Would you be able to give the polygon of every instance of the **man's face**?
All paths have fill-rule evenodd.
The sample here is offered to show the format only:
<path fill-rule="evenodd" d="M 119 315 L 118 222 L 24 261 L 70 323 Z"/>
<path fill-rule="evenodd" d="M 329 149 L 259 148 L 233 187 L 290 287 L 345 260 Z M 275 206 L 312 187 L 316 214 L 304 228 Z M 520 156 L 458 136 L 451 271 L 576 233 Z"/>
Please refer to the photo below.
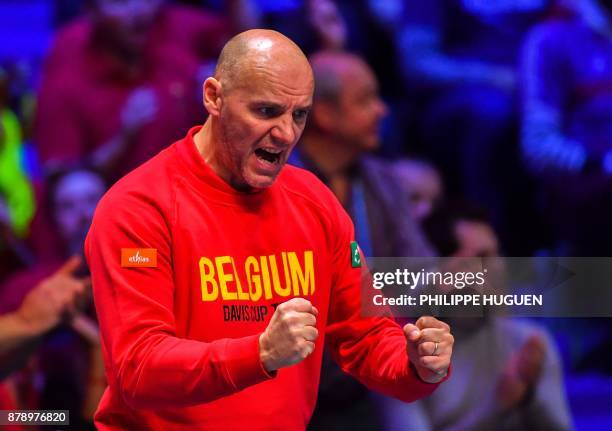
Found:
<path fill-rule="evenodd" d="M 241 189 L 259 189 L 271 186 L 285 164 L 292 150 L 303 132 L 312 101 L 313 79 L 309 68 L 290 64 L 261 68 L 254 67 L 240 83 L 223 95 L 219 119 L 221 138 L 219 157 L 223 157 L 221 163 L 230 175 L 232 186 Z"/>
<path fill-rule="evenodd" d="M 55 219 L 57 223 L 60 234 L 65 241 L 72 246 L 77 246 L 83 242 L 92 220 L 97 203 L 104 193 L 105 189 L 104 183 L 98 175 L 87 171 L 78 171 L 69 174 L 62 178 L 56 186 L 53 203 Z"/>
<path fill-rule="evenodd" d="M 500 258 L 499 244 L 497 236 L 494 230 L 490 224 L 478 221 L 460 220 L 455 227 L 455 234 L 459 245 L 459 249 L 454 256 L 468 259 L 459 259 L 465 266 L 464 271 L 480 271 L 483 267 L 487 268 L 486 283 L 484 290 L 490 293 L 504 293 L 506 284 L 506 268 L 505 261 Z"/>
<path fill-rule="evenodd" d="M 371 151 L 378 149 L 380 142 L 380 122 L 387 113 L 387 107 L 381 99 L 378 92 L 378 85 L 375 77 L 371 70 L 364 64 L 356 61 L 353 67 L 341 76 L 342 82 L 342 91 L 338 103 L 336 121 L 336 133 L 342 141 L 360 150 Z"/>

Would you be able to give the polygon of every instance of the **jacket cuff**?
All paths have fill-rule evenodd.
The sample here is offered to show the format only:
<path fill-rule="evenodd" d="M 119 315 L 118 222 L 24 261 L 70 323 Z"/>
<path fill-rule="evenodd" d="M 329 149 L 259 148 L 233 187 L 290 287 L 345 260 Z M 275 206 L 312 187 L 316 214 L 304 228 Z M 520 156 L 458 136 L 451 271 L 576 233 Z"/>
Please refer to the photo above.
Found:
<path fill-rule="evenodd" d="M 259 333 L 254 335 L 236 339 L 228 339 L 225 348 L 225 356 L 228 360 L 226 366 L 229 378 L 235 389 L 240 390 L 275 377 L 277 372 L 268 373 L 261 362 L 259 352 Z"/>

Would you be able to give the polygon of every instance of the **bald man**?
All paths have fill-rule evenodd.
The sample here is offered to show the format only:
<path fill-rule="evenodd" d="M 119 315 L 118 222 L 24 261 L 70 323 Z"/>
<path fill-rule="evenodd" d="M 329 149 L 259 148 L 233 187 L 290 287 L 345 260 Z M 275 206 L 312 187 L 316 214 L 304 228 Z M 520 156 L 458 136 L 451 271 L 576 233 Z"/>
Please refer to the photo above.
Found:
<path fill-rule="evenodd" d="M 232 38 L 222 51 L 214 77 L 208 78 L 203 85 L 204 104 L 210 115 L 204 124 L 116 183 L 99 204 L 85 247 L 91 270 L 109 384 L 94 419 L 99 430 L 236 430 L 305 430 L 315 404 L 324 341 L 342 368 L 372 388 L 408 402 L 430 394 L 447 375 L 453 341 L 447 325 L 428 316 L 403 329 L 387 318 L 361 318 L 360 292 L 362 264 L 350 219 L 332 194 L 313 174 L 284 164 L 302 132 L 312 102 L 313 82 L 312 70 L 298 46 L 283 36 L 272 31 L 252 30 Z"/>
<path fill-rule="evenodd" d="M 364 60 L 357 55 L 340 51 L 321 51 L 310 57 L 315 79 L 313 103 L 308 122 L 298 147 L 291 154 L 290 163 L 310 170 L 330 188 L 350 215 L 356 227 L 356 237 L 363 252 L 367 257 L 394 256 L 430 256 L 432 252 L 415 222 L 409 203 L 398 197 L 407 195 L 404 185 L 390 163 L 371 154 L 380 147 L 380 125 L 388 110 L 379 94 L 377 80 L 372 70 Z"/>

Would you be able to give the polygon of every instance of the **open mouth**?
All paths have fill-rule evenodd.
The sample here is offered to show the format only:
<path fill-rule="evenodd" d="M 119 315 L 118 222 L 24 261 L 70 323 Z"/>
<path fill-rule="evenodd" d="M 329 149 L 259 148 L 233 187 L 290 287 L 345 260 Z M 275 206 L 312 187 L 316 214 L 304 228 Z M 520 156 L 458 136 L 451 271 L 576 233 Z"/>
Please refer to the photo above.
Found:
<path fill-rule="evenodd" d="M 277 164 L 280 162 L 282 150 L 267 149 L 259 148 L 255 150 L 255 154 L 259 159 L 271 164 Z"/>

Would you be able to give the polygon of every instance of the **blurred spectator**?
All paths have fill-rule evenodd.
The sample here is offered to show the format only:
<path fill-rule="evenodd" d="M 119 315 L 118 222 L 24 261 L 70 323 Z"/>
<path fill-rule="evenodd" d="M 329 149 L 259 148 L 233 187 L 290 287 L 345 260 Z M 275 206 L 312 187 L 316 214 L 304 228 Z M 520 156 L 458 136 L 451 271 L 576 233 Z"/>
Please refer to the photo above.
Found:
<path fill-rule="evenodd" d="M 283 3 L 285 7 L 272 11 L 263 11 L 263 24 L 279 31 L 293 39 L 309 55 L 315 52 L 327 50 L 333 51 L 344 50 L 360 56 L 369 64 L 378 80 L 380 87 L 380 94 L 385 102 L 390 108 L 382 122 L 380 133 L 383 139 L 377 152 L 391 157 L 404 152 L 403 145 L 406 141 L 404 133 L 406 112 L 405 88 L 400 69 L 395 47 L 395 36 L 397 20 L 402 18 L 403 5 L 401 1 L 339 0 L 305 0 Z M 293 3 L 293 7 L 286 6 Z"/>
<path fill-rule="evenodd" d="M 34 371 L 25 377 L 29 392 L 35 392 L 34 400 L 25 401 L 30 408 L 69 409 L 73 412 L 71 417 L 72 429 L 79 429 L 93 419 L 93 413 L 105 386 L 104 375 L 97 329 L 90 297 L 82 299 L 77 307 L 70 307 L 72 319 L 64 315 L 65 307 L 56 306 L 59 314 L 54 321 L 50 309 L 46 314 L 46 323 L 35 334 L 38 361 Z M 106 189 L 103 179 L 96 172 L 84 169 L 76 169 L 59 173 L 49 181 L 49 202 L 54 225 L 62 240 L 62 253 L 50 261 L 39 262 L 26 270 L 15 273 L 0 286 L 0 313 L 10 313 L 27 305 L 29 297 L 40 298 L 44 293 L 37 293 L 36 285 L 51 285 L 50 289 L 57 295 L 73 286 L 87 284 L 87 273 L 81 258 L 71 259 L 57 272 L 61 262 L 73 255 L 81 255 L 84 239 L 90 224 L 97 203 Z M 42 377 L 42 387 L 33 388 L 35 374 Z M 32 350 L 27 350 L 25 356 L 24 360 Z M 8 369 L 2 364 L 2 370 Z"/>
<path fill-rule="evenodd" d="M 15 114 L 8 107 L 9 91 L 9 84 L 8 75 L 0 67 L 0 282 L 13 271 L 31 264 L 33 257 L 26 246 L 21 237 L 25 236 L 28 232 L 35 206 L 32 188 L 21 166 L 21 152 L 22 146 L 20 125 Z"/>
<path fill-rule="evenodd" d="M 407 76 L 413 79 L 422 80 L 422 84 L 436 90 L 458 92 L 462 87 L 472 84 L 483 87 L 465 88 L 476 90 L 488 88 L 503 91 L 496 96 L 506 99 L 516 83 L 515 68 L 525 31 L 540 20 L 550 4 L 550 0 L 513 1 L 509 0 L 483 1 L 448 0 L 414 1 L 406 6 L 406 21 L 402 33 L 402 48 Z M 473 100 L 475 112 L 485 115 L 484 106 L 478 106 L 480 100 Z M 438 95 L 449 97 L 451 93 Z"/>
<path fill-rule="evenodd" d="M 224 16 L 230 21 L 232 28 L 232 34 L 236 34 L 254 28 L 261 28 L 261 15 L 269 2 L 265 0 L 174 0 L 175 3 L 203 8 L 215 14 Z M 271 3 L 275 5 L 282 2 L 277 2 L 273 0 Z"/>
<path fill-rule="evenodd" d="M 318 46 L 320 50 L 342 50 L 346 44 L 347 32 L 346 23 L 334 1 L 330 0 L 307 0 L 306 5 L 309 22 L 318 37 Z"/>
<path fill-rule="evenodd" d="M 386 107 L 378 95 L 378 86 L 373 72 L 363 60 L 352 54 L 330 51 L 315 54 L 311 59 L 315 80 L 315 93 L 310 117 L 301 141 L 292 154 L 289 162 L 312 171 L 331 188 L 350 215 L 355 225 L 355 237 L 365 256 L 429 256 L 430 251 L 410 214 L 409 201 L 400 197 L 407 196 L 389 163 L 366 155 L 379 147 L 379 124 L 386 112 Z M 369 391 L 354 379 L 343 373 L 326 353 L 323 364 L 318 403 L 309 426 L 310 430 L 346 429 L 357 430 L 379 429 L 380 423 Z"/>
<path fill-rule="evenodd" d="M 64 251 L 65 255 L 82 254 L 84 241 L 93 217 L 97 203 L 107 189 L 101 176 L 93 171 L 77 169 L 61 175 L 57 178 L 52 180 L 51 187 L 52 208 L 55 224 L 65 246 Z"/>
<path fill-rule="evenodd" d="M 404 189 L 408 192 L 408 199 L 410 203 L 411 212 L 416 221 L 420 223 L 430 214 L 441 201 L 443 193 L 443 187 L 442 180 L 439 173 L 434 166 L 424 160 L 410 159 L 403 159 L 394 163 L 393 168 L 402 184 Z"/>
<path fill-rule="evenodd" d="M 23 169 L 36 189 L 42 178 L 35 149 L 32 142 L 34 131 L 34 126 L 36 102 L 37 95 L 35 89 L 39 71 L 39 60 L 23 60 L 13 62 L 8 69 L 10 79 L 9 100 L 9 104 L 13 109 L 20 123 L 22 135 L 21 165 Z"/>
<path fill-rule="evenodd" d="M 0 283 L 2 283 L 12 272 L 28 266 L 33 263 L 34 257 L 24 242 L 16 236 L 10 223 L 10 217 L 8 209 L 0 195 Z"/>
<path fill-rule="evenodd" d="M 419 431 L 440 430 L 567 430 L 572 428 L 566 400 L 560 360 L 554 343 L 543 329 L 527 321 L 492 316 L 485 313 L 485 317 L 455 317 L 448 319 L 456 339 L 453 351 L 453 377 L 427 399 L 408 405 L 389 400 L 384 405 L 387 429 Z M 495 258 L 499 256 L 498 239 L 486 215 L 478 208 L 462 203 L 439 208 L 423 224 L 432 243 L 443 256 L 466 258 Z"/>
<path fill-rule="evenodd" d="M 73 278 L 72 273 L 80 264 L 80 258 L 73 258 L 51 276 L 43 280 L 27 294 L 19 307 L 15 311 L 7 313 L 0 309 L 0 409 L 15 409 L 35 406 L 25 405 L 18 395 L 14 379 L 7 379 L 8 375 L 23 366 L 43 335 L 61 322 L 64 313 L 74 309 L 77 297 L 84 293 L 86 286 L 83 281 Z"/>
<path fill-rule="evenodd" d="M 0 317 L 0 354 L 3 359 L 1 368 L 0 377 L 4 377 L 12 370 L 7 365 L 6 353 L 17 349 L 43 335 L 61 322 L 64 312 L 74 310 L 77 296 L 85 294 L 86 283 L 74 278 L 73 273 L 81 264 L 81 258 L 75 257 L 70 259 L 52 275 L 46 278 L 27 293 L 16 310 L 8 313 L 4 309 Z M 14 362 L 14 357 L 9 359 Z"/>
<path fill-rule="evenodd" d="M 167 4 L 162 0 L 92 0 L 89 15 L 73 22 L 59 32 L 46 63 L 39 98 L 36 139 L 42 162 L 48 167 L 85 161 L 99 168 L 111 182 L 139 165 L 185 133 L 188 127 L 204 115 L 201 99 L 201 76 L 212 70 L 211 59 L 215 58 L 229 30 L 223 21 L 206 13 L 185 7 Z"/>
<path fill-rule="evenodd" d="M 514 187 L 521 173 L 516 142 L 516 113 L 515 104 L 516 68 L 525 32 L 540 20 L 549 12 L 552 0 L 528 0 L 524 1 L 504 0 L 421 0 L 406 2 L 406 20 L 403 27 L 398 33 L 398 55 L 403 61 L 403 69 L 412 89 L 422 100 L 419 112 L 420 133 L 424 141 L 427 152 L 446 175 L 445 181 L 451 195 L 464 195 L 490 208 L 495 225 L 506 233 L 508 199 L 512 193 L 519 195 L 520 205 L 526 208 L 531 206 L 526 193 L 517 194 Z"/>
<path fill-rule="evenodd" d="M 0 68 L 0 225 L 3 220 L 9 224 L 17 235 L 22 237 L 26 235 L 35 209 L 34 194 L 30 183 L 22 168 L 21 157 L 22 142 L 20 125 L 16 115 L 11 111 L 8 105 L 9 96 L 8 91 L 8 77 L 4 70 Z"/>
<path fill-rule="evenodd" d="M 346 47 L 347 29 L 346 22 L 334 0 L 304 0 L 295 2 L 281 3 L 267 2 L 267 7 L 261 9 L 263 26 L 275 29 L 295 41 L 307 55 L 322 50 L 341 50 Z"/>
<path fill-rule="evenodd" d="M 345 49 L 361 56 L 372 69 L 378 80 L 380 94 L 389 109 L 388 114 L 383 120 L 381 126 L 381 145 L 377 153 L 390 157 L 395 157 L 415 150 L 413 135 L 410 128 L 413 111 L 413 99 L 407 93 L 407 82 L 402 73 L 402 57 L 397 55 L 398 32 L 402 27 L 405 9 L 409 2 L 398 0 L 336 0 L 347 27 Z M 410 148 L 406 147 L 406 142 L 410 142 Z"/>
<path fill-rule="evenodd" d="M 379 97 L 377 81 L 369 66 L 357 56 L 342 52 L 320 52 L 311 57 L 315 78 L 315 94 L 310 117 L 301 141 L 292 154 L 291 163 L 310 169 L 329 186 L 352 217 L 355 225 L 357 240 L 365 256 L 429 256 L 429 250 L 410 214 L 409 201 L 397 198 L 406 194 L 390 163 L 367 154 L 376 150 L 380 144 L 379 131 L 381 119 L 388 113 L 386 106 Z"/>
<path fill-rule="evenodd" d="M 395 41 L 396 22 L 388 15 L 396 12 L 397 1 L 341 0 L 302 0 L 290 2 L 270 2 L 252 0 L 262 6 L 261 11 L 263 25 L 274 29 L 288 36 L 298 44 L 307 55 L 322 51 L 346 51 L 351 52 L 363 58 L 373 71 L 380 85 L 379 93 L 389 108 L 381 123 L 380 134 L 383 138 L 376 152 L 388 156 L 395 156 L 404 152 L 406 107 L 405 88 L 396 54 Z M 399 4 L 399 19 L 403 9 Z M 393 3 L 390 8 L 384 6 Z"/>
<path fill-rule="evenodd" d="M 522 147 L 525 158 L 541 183 L 543 203 L 549 220 L 555 227 L 558 241 L 565 244 L 562 255 L 607 256 L 612 238 L 609 222 L 612 217 L 612 115 L 612 5 L 606 1 L 585 0 L 574 3 L 577 14 L 576 18 L 542 24 L 531 32 L 526 42 L 522 63 L 522 80 L 524 87 L 522 102 Z"/>

